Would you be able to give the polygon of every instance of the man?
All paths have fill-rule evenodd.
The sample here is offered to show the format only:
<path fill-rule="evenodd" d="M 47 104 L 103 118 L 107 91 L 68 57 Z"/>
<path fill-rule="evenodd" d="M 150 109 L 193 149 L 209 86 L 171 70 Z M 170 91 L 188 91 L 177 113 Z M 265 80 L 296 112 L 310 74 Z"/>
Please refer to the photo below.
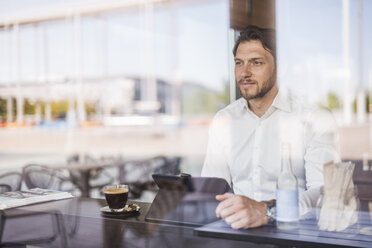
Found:
<path fill-rule="evenodd" d="M 280 145 L 288 142 L 291 146 L 291 157 L 292 169 L 298 180 L 300 208 L 300 213 L 303 214 L 316 204 L 320 187 L 323 183 L 322 167 L 324 163 L 332 160 L 338 162 L 339 158 L 335 148 L 333 131 L 335 126 L 334 120 L 329 112 L 315 108 L 310 107 L 302 101 L 288 92 L 278 88 L 277 78 L 275 34 L 274 30 L 264 29 L 254 26 L 248 26 L 240 35 L 233 50 L 235 62 L 235 77 L 242 97 L 217 113 L 210 128 L 207 152 L 201 176 L 218 177 L 225 178 L 233 188 L 234 194 L 227 193 L 215 197 L 220 202 L 216 210 L 216 215 L 222 218 L 235 229 L 260 226 L 269 223 L 268 206 L 272 206 L 275 201 L 276 183 L 281 167 Z"/>

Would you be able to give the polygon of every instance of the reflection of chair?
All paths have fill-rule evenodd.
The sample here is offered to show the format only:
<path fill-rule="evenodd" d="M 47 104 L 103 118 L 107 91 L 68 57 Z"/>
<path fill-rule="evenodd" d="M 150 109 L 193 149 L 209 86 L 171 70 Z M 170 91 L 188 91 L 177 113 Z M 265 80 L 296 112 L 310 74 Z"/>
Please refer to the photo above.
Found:
<path fill-rule="evenodd" d="M 0 247 L 23 247 L 25 246 L 20 244 L 34 244 L 32 245 L 50 243 L 57 239 L 57 237 L 60 237 L 61 247 L 66 247 L 67 240 L 65 236 L 65 232 L 63 222 L 61 215 L 57 212 L 45 213 L 31 212 L 21 211 L 18 213 L 7 215 L 0 211 Z M 33 223 L 41 222 L 45 225 L 51 223 L 51 228 L 47 229 L 51 232 L 49 233 L 44 233 L 35 237 L 29 236 L 24 240 L 17 239 L 4 242 L 3 237 L 4 232 L 6 224 L 11 224 L 12 219 L 17 219 L 17 221 L 22 219 L 31 221 L 28 223 L 35 222 Z M 20 237 L 26 233 L 20 233 Z M 28 224 L 24 227 L 29 226 Z"/>
<path fill-rule="evenodd" d="M 173 158 L 167 158 L 163 156 L 159 156 L 147 160 L 132 162 L 125 163 L 119 167 L 119 182 L 123 184 L 128 184 L 130 188 L 130 198 L 139 198 L 144 190 L 149 190 L 153 191 L 158 189 L 152 179 L 152 174 L 167 174 L 176 175 L 180 173 L 180 166 L 181 158 L 177 157 Z"/>
<path fill-rule="evenodd" d="M 28 189 L 29 188 L 40 188 L 58 190 L 69 191 L 73 191 L 73 186 L 69 177 L 64 175 L 62 171 L 45 166 L 36 164 L 30 164 L 23 167 L 22 171 L 23 179 Z"/>
<path fill-rule="evenodd" d="M 180 165 L 182 160 L 182 158 L 180 157 L 158 157 L 161 158 L 164 160 L 164 164 L 155 168 L 154 169 L 154 173 L 159 174 L 164 174 L 177 175 L 181 173 Z"/>
<path fill-rule="evenodd" d="M 0 211 L 0 247 L 15 247 L 21 244 L 47 244 L 58 240 L 61 247 L 67 247 L 68 237 L 74 235 L 76 231 L 78 221 L 76 215 L 69 215 L 65 217 L 57 210 L 53 209 L 49 212 L 45 212 L 17 210 L 10 209 L 3 212 Z M 30 164 L 22 168 L 22 177 L 25 183 L 28 188 L 36 188 L 36 187 L 48 189 L 71 191 L 73 187 L 68 176 L 64 175 L 63 171 L 36 164 Z M 4 242 L 4 235 L 5 225 L 11 225 L 13 221 L 17 222 L 23 220 L 27 223 L 30 223 L 41 224 L 46 227 L 47 232 L 27 234 L 21 232 L 19 236 L 16 240 L 8 239 Z M 71 205 L 74 209 L 77 206 L 76 203 Z M 66 230 L 65 221 L 68 225 Z M 30 226 L 29 224 L 24 227 Z"/>
<path fill-rule="evenodd" d="M 354 172 L 353 177 L 354 184 L 357 186 L 358 190 L 358 194 L 360 199 L 372 200 L 372 193 L 371 189 L 372 185 L 372 170 L 363 170 L 363 161 L 361 160 L 350 160 L 351 162 L 355 164 Z M 371 164 L 371 160 L 369 160 L 368 163 Z"/>
<path fill-rule="evenodd" d="M 105 185 L 112 184 L 114 180 L 114 177 L 109 174 L 105 168 L 97 168 L 95 169 L 91 169 L 89 172 L 89 189 L 86 189 L 85 185 L 83 183 L 81 173 L 77 171 L 70 170 L 70 177 L 73 183 L 78 186 L 81 191 L 88 191 L 94 189 L 102 189 Z M 98 161 L 91 157 L 87 155 L 85 155 L 82 159 L 79 155 L 75 154 L 75 155 L 70 156 L 67 161 L 67 163 L 72 164 L 96 164 L 104 162 L 102 161 Z M 88 195 L 90 193 L 88 192 L 84 192 Z M 102 193 L 101 191 L 98 192 Z"/>
<path fill-rule="evenodd" d="M 10 191 L 15 191 L 20 190 L 22 181 L 22 174 L 17 172 L 9 172 L 2 175 L 0 175 L 0 193 L 2 193 Z"/>
<path fill-rule="evenodd" d="M 0 193 L 2 193 L 12 191 L 10 186 L 6 184 L 0 184 Z"/>
<path fill-rule="evenodd" d="M 372 184 L 372 170 L 363 170 L 363 160 L 352 160 L 344 159 L 344 161 L 349 161 L 355 164 L 355 166 L 353 176 L 353 180 L 354 184 L 357 188 L 358 192 L 358 197 L 361 201 L 361 210 L 364 211 L 368 211 L 368 201 L 372 201 L 372 190 L 371 192 Z M 371 165 L 371 160 L 367 160 L 368 164 Z"/>
<path fill-rule="evenodd" d="M 11 215 L 7 211 L 1 212 L 0 210 L 0 247 L 14 247 L 18 244 L 46 244 L 56 241 L 58 237 L 61 247 L 67 247 L 68 238 L 74 235 L 77 229 L 78 221 L 78 217 L 74 214 L 63 216 L 58 210 L 52 209 L 48 212 L 28 211 L 21 210 L 10 211 Z M 65 176 L 62 171 L 47 167 L 42 165 L 30 164 L 22 168 L 22 176 L 27 187 L 30 188 L 39 188 L 68 191 L 72 191 L 73 187 L 68 176 Z M 2 240 L 6 224 L 11 225 L 13 219 L 17 219 L 13 221 L 19 221 L 23 220 L 27 223 L 42 223 L 42 225 L 47 227 L 48 233 L 39 233 L 31 235 L 25 235 L 25 239 L 21 234 L 18 239 L 13 241 L 8 239 L 6 244 Z M 78 209 L 77 201 L 72 201 L 69 205 L 69 213 L 75 213 Z"/>
<path fill-rule="evenodd" d="M 128 184 L 130 189 L 129 194 L 129 198 L 139 198 L 144 190 L 149 187 L 148 183 L 150 182 L 152 168 L 151 167 L 151 161 L 144 161 L 128 162 L 119 167 L 119 182 L 122 184 Z"/>
<path fill-rule="evenodd" d="M 50 233 L 35 237 L 29 237 L 25 240 L 16 240 L 7 244 L 1 243 L 2 246 L 13 246 L 13 243 L 20 244 L 24 243 L 33 244 L 40 244 L 52 242 L 60 235 L 62 245 L 65 246 L 66 238 L 65 238 L 63 221 L 60 214 L 58 212 L 46 213 L 20 211 L 13 214 L 7 215 L 0 213 L 1 222 L 0 233 L 0 242 L 2 242 L 2 238 L 4 231 L 4 227 L 6 223 L 11 223 L 13 218 L 18 220 L 23 219 L 29 219 L 33 218 L 36 220 L 43 220 L 51 223 L 52 228 Z M 66 178 L 58 171 L 41 165 L 31 164 L 22 168 L 22 174 L 18 173 L 17 174 L 19 178 L 23 178 L 25 183 L 28 188 L 36 188 L 36 187 L 48 189 L 62 190 L 62 185 L 66 182 L 68 182 L 68 178 Z M 21 185 L 21 179 L 16 185 L 16 187 L 11 190 L 19 190 Z"/>

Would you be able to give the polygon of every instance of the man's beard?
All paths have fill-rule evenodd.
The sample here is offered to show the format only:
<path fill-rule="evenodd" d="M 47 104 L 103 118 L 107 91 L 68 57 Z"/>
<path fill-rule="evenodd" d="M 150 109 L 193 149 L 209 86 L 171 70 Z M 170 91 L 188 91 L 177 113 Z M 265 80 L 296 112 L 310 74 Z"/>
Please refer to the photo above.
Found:
<path fill-rule="evenodd" d="M 254 99 L 261 98 L 262 98 L 274 87 L 276 80 L 276 73 L 274 72 L 267 81 L 266 81 L 262 84 L 262 88 L 258 90 L 259 91 L 254 94 L 250 94 L 243 89 L 242 89 L 239 87 L 240 92 L 243 98 L 247 101 Z M 239 86 L 241 82 L 245 80 L 245 78 L 243 78 L 239 80 L 238 85 Z M 251 81 L 255 83 L 257 88 L 258 88 L 258 84 L 256 80 Z"/>

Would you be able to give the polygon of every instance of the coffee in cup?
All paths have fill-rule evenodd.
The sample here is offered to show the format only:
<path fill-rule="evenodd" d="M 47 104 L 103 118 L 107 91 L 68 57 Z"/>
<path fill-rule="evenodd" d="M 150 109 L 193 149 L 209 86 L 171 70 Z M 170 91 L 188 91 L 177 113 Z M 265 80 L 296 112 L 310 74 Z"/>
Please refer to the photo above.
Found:
<path fill-rule="evenodd" d="M 108 186 L 104 186 L 104 192 L 106 200 L 108 205 L 111 210 L 116 212 L 121 211 L 124 209 L 128 198 L 128 185 L 112 185 Z"/>

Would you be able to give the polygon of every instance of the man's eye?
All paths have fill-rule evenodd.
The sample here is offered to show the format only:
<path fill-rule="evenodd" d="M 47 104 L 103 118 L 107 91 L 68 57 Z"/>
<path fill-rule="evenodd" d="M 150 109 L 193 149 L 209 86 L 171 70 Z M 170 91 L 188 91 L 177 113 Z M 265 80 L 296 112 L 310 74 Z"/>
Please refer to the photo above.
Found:
<path fill-rule="evenodd" d="M 241 61 L 235 61 L 235 65 L 240 65 L 241 63 Z"/>
<path fill-rule="evenodd" d="M 255 66 L 256 65 L 260 65 L 264 63 L 260 61 L 259 61 L 254 61 Z"/>

